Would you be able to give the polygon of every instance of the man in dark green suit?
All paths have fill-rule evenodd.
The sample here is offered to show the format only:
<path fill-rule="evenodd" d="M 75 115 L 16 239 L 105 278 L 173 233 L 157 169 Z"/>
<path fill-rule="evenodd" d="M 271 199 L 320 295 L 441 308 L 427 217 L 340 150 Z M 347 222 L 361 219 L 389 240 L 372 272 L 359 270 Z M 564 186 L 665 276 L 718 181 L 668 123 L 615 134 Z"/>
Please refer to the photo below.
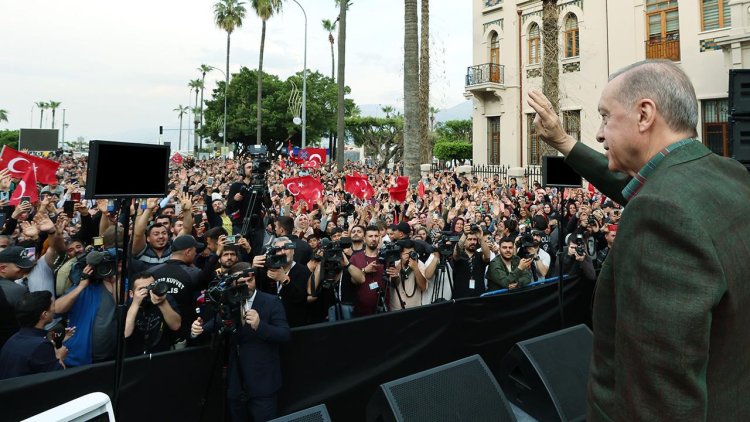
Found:
<path fill-rule="evenodd" d="M 603 122 L 596 136 L 606 151 L 604 156 L 567 135 L 547 98 L 538 92 L 530 92 L 528 103 L 538 113 L 534 124 L 542 139 L 565 155 L 568 164 L 612 199 L 625 205 L 616 243 L 603 264 L 596 291 L 593 314 L 594 344 L 588 391 L 588 421 L 622 420 L 627 421 L 750 421 L 750 295 L 750 224 L 746 223 L 750 207 L 750 174 L 739 162 L 717 156 L 695 139 L 699 108 L 691 82 L 673 62 L 647 61 L 631 65 L 611 76 L 598 105 Z"/>

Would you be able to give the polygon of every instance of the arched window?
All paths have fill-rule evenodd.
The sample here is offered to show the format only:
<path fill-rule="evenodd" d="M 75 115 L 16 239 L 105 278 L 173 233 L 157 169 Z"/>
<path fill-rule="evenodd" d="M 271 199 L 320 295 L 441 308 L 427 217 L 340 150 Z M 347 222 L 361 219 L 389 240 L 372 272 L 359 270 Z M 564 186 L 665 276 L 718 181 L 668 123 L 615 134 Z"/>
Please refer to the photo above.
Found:
<path fill-rule="evenodd" d="M 565 29 L 564 33 L 565 45 L 564 57 L 566 58 L 579 56 L 579 34 L 578 21 L 576 16 L 570 13 L 565 20 Z"/>
<path fill-rule="evenodd" d="M 539 64 L 541 59 L 541 46 L 540 29 L 538 24 L 533 23 L 529 26 L 528 41 L 528 64 Z"/>
<path fill-rule="evenodd" d="M 490 44 L 490 82 L 500 82 L 500 48 L 499 37 L 497 33 L 493 31 Z"/>

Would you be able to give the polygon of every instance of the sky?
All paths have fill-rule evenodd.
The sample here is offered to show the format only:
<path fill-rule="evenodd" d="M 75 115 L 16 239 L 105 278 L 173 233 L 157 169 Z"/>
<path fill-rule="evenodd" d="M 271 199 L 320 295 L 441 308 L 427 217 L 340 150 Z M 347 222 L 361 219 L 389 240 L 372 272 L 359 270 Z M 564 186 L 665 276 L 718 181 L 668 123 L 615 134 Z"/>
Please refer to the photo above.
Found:
<path fill-rule="evenodd" d="M 203 63 L 225 69 L 226 33 L 215 26 L 213 18 L 213 0 L 133 0 L 126 2 L 95 0 L 56 1 L 48 0 L 0 0 L 0 33 L 3 41 L 0 50 L 0 108 L 8 112 L 8 122 L 0 123 L 0 129 L 39 128 L 40 113 L 34 102 L 55 100 L 62 103 L 56 114 L 56 128 L 61 128 L 65 108 L 66 141 L 99 139 L 138 142 L 156 142 L 159 126 L 166 128 L 164 140 L 177 136 L 179 122 L 175 107 L 195 103 L 187 82 L 202 77 L 197 68 Z M 403 108 L 403 0 L 354 0 L 347 14 L 346 84 L 352 88 L 351 98 L 358 104 L 381 104 Z M 465 70 L 471 63 L 471 1 L 433 0 L 431 4 L 431 105 L 444 110 L 463 102 Z M 278 75 L 283 79 L 303 69 L 304 47 L 304 20 L 302 10 L 292 0 L 285 0 L 282 12 L 268 21 L 263 70 Z M 339 13 L 332 0 L 298 0 L 307 13 L 308 23 L 307 63 L 310 70 L 330 75 L 331 59 L 327 32 L 322 29 L 321 19 L 335 19 Z M 230 72 L 237 72 L 241 66 L 258 68 L 261 22 L 247 3 L 248 13 L 241 26 L 231 37 Z M 206 76 L 206 97 L 224 75 L 215 70 Z M 51 127 L 51 113 L 46 110 L 43 128 Z"/>

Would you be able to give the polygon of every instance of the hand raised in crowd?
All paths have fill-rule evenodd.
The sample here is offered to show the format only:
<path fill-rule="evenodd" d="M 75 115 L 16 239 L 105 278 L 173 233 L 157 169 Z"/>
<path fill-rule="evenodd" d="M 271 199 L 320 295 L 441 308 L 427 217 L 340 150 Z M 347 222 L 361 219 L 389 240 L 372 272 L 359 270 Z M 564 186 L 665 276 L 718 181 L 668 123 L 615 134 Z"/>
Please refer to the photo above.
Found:
<path fill-rule="evenodd" d="M 255 268 L 262 268 L 265 266 L 266 256 L 264 255 L 258 255 L 253 258 L 252 265 Z"/>
<path fill-rule="evenodd" d="M 8 191 L 10 190 L 11 182 L 11 177 L 10 173 L 8 169 L 2 169 L 4 170 L 0 170 L 0 190 L 3 191 Z"/>
<path fill-rule="evenodd" d="M 55 225 L 54 224 L 47 214 L 43 213 L 38 213 L 34 218 L 34 223 L 36 224 L 39 231 L 49 232 L 55 229 Z"/>
<path fill-rule="evenodd" d="M 19 223 L 22 233 L 25 238 L 30 239 L 37 239 L 39 235 L 39 229 L 35 222 L 23 221 Z"/>
<path fill-rule="evenodd" d="M 147 198 L 146 200 L 147 208 L 153 212 L 155 212 L 158 207 L 159 203 L 159 199 L 157 198 Z"/>
<path fill-rule="evenodd" d="M 96 207 L 101 214 L 102 212 L 102 215 L 107 215 L 108 213 L 108 200 L 104 199 L 97 199 L 96 202 Z"/>

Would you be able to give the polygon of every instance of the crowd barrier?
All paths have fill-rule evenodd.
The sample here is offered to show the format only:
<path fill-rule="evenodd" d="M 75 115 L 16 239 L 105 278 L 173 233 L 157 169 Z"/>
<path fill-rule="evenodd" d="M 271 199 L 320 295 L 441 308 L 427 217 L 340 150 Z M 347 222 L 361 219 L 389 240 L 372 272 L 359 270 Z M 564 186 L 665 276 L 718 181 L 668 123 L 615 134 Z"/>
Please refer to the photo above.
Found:
<path fill-rule="evenodd" d="M 552 281 L 488 297 L 457 300 L 387 314 L 292 329 L 292 341 L 282 349 L 284 385 L 280 394 L 280 414 L 286 414 L 321 403 L 326 404 L 333 420 L 363 420 L 366 404 L 379 384 L 474 354 L 480 354 L 493 372 L 497 371 L 502 358 L 516 342 L 560 329 L 557 283 Z M 117 413 L 118 421 L 169 420 L 192 421 L 215 421 L 223 418 L 220 363 L 209 345 L 182 350 L 126 359 Z M 0 381 L 0 420 L 20 420 L 91 392 L 100 391 L 113 396 L 114 362 L 108 362 L 69 370 Z M 564 281 L 565 324 L 569 326 L 589 322 L 593 283 L 576 278 Z"/>

